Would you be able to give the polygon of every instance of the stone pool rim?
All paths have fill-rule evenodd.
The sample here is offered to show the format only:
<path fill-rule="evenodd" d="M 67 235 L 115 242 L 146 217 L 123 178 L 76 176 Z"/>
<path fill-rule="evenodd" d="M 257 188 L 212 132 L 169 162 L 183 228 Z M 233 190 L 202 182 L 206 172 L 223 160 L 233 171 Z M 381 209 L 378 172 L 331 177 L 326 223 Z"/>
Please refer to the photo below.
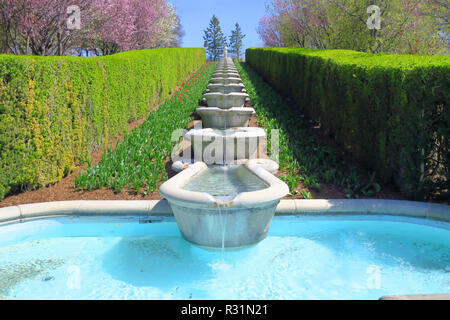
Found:
<path fill-rule="evenodd" d="M 276 210 L 276 215 L 281 216 L 328 216 L 357 215 L 361 216 L 368 215 L 386 215 L 417 218 L 439 221 L 450 222 L 450 205 L 422 202 L 398 200 L 372 199 L 298 199 L 296 200 L 281 200 Z M 60 217 L 103 216 L 107 217 L 116 216 L 173 216 L 172 212 L 167 200 L 72 200 L 68 201 L 47 202 L 19 205 L 0 208 L 0 226 L 8 224 L 17 223 L 39 219 Z M 450 300 L 450 293 L 437 293 L 433 294 L 401 295 L 395 296 L 382 296 L 378 300 Z M 5 299 L 0 296 L 0 300 Z"/>
<path fill-rule="evenodd" d="M 159 193 L 164 197 L 169 200 L 169 203 L 174 203 L 184 206 L 190 206 L 194 208 L 215 207 L 223 202 L 219 198 L 206 192 L 191 191 L 183 189 L 183 186 L 190 180 L 208 168 L 204 162 L 196 162 L 160 186 Z M 289 189 L 282 181 L 260 166 L 253 162 L 248 161 L 246 164 L 238 165 L 246 168 L 250 173 L 254 175 L 268 186 L 260 190 L 248 192 L 240 192 L 228 201 L 227 207 L 240 208 L 251 208 L 266 207 L 268 203 L 274 204 L 274 208 L 281 199 L 289 193 Z"/>
<path fill-rule="evenodd" d="M 450 222 L 450 205 L 413 201 L 376 199 L 296 199 L 294 200 L 281 200 L 276 209 L 276 216 L 290 215 L 297 216 L 321 216 L 344 215 L 383 215 L 418 218 L 446 222 Z M 0 208 L 0 225 L 8 224 L 36 219 L 68 216 L 174 216 L 167 200 L 71 200 L 67 201 L 46 202 L 18 205 Z"/>

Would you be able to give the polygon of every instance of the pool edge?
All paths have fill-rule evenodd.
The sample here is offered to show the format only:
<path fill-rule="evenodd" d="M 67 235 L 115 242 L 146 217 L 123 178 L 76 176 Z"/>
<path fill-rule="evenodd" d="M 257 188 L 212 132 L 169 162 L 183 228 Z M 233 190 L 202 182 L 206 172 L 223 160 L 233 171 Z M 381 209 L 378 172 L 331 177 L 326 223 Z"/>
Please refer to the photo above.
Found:
<path fill-rule="evenodd" d="M 380 297 L 379 300 L 450 300 L 450 293 L 446 293 L 442 294 L 427 294 L 407 295 L 388 295 Z"/>
<path fill-rule="evenodd" d="M 311 200 L 299 199 L 297 200 L 281 200 L 276 210 L 276 215 L 280 216 L 295 215 L 349 215 L 353 214 L 364 215 L 384 215 L 403 216 L 450 222 L 450 205 L 413 201 L 370 199 L 315 199 Z M 68 201 L 48 202 L 29 204 L 0 208 L 0 224 L 58 216 L 172 216 L 173 214 L 167 200 L 74 200 Z"/>

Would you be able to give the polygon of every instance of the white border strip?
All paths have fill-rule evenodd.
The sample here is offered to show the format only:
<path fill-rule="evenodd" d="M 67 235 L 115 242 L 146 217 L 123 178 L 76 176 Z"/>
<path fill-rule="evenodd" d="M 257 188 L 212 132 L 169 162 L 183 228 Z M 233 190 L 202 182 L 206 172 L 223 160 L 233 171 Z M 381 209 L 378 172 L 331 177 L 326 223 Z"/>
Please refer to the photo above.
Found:
<path fill-rule="evenodd" d="M 381 300 L 450 300 L 450 294 L 420 294 L 416 295 L 408 295 L 388 296 L 383 296 L 378 299 Z"/>
<path fill-rule="evenodd" d="M 355 200 L 351 199 L 307 200 L 300 200 L 281 200 L 277 208 L 277 215 L 322 215 L 343 214 L 374 215 L 378 214 L 422 218 L 450 222 L 450 205 L 410 201 L 367 199 Z M 167 200 L 145 200 L 124 201 L 120 200 L 102 201 L 77 200 L 73 201 L 50 202 L 12 206 L 0 209 L 0 224 L 39 218 L 57 216 L 156 216 L 160 215 L 168 216 L 173 214 Z"/>

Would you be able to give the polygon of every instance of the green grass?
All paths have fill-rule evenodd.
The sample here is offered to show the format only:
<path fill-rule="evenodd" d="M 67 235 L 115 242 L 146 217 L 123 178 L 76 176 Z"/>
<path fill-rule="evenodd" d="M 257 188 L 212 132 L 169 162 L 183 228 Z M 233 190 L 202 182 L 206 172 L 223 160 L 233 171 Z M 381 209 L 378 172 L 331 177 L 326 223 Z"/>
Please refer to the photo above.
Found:
<path fill-rule="evenodd" d="M 279 129 L 279 159 L 280 169 L 287 174 L 280 178 L 285 181 L 294 195 L 300 183 L 309 189 L 321 191 L 321 183 L 334 184 L 343 188 L 348 198 L 357 198 L 361 196 L 370 196 L 380 191 L 380 187 L 374 180 L 374 175 L 370 181 L 366 181 L 358 175 L 357 170 L 344 161 L 338 150 L 319 142 L 314 138 L 308 129 L 308 125 L 294 108 L 289 107 L 281 96 L 271 87 L 246 63 L 235 63 L 249 95 L 261 126 L 267 130 L 268 136 L 268 153 L 271 149 L 271 129 Z M 312 198 L 311 193 L 301 190 L 301 195 L 305 198 Z"/>
<path fill-rule="evenodd" d="M 111 188 L 117 192 L 121 192 L 125 188 L 133 190 L 138 194 L 145 194 L 155 192 L 160 182 L 168 179 L 166 168 L 166 160 L 171 154 L 172 149 L 178 141 L 171 141 L 172 133 L 177 129 L 186 129 L 192 120 L 191 116 L 197 107 L 199 102 L 202 98 L 202 94 L 215 68 L 215 64 L 204 65 L 204 66 L 188 80 L 183 82 L 180 89 L 170 98 L 160 105 L 158 109 L 150 114 L 143 124 L 126 135 L 123 141 L 119 143 L 114 151 L 109 150 L 104 154 L 100 163 L 82 172 L 75 180 L 75 188 L 87 190 L 99 189 L 103 187 Z"/>

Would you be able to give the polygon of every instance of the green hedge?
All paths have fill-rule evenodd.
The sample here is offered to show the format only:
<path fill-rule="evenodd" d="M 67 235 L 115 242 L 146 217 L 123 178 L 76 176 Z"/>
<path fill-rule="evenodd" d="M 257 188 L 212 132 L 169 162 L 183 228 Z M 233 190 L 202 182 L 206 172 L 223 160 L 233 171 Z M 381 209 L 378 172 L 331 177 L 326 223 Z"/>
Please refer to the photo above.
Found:
<path fill-rule="evenodd" d="M 47 57 L 0 55 L 0 200 L 9 193 L 17 190 L 41 187 L 58 181 L 72 170 L 76 164 L 89 160 L 91 152 L 107 145 L 108 140 L 120 133 L 125 133 L 129 122 L 146 116 L 154 106 L 167 98 L 172 90 L 189 74 L 206 62 L 204 49 L 159 49 L 132 51 L 104 57 Z"/>
<path fill-rule="evenodd" d="M 445 197 L 449 197 L 450 141 L 450 112 L 448 105 L 450 98 L 450 56 L 423 56 L 380 54 L 369 54 L 346 50 L 314 50 L 290 48 L 251 48 L 246 51 L 246 61 L 280 92 L 295 99 L 298 111 L 304 113 L 317 122 L 360 162 L 376 173 L 377 178 L 384 182 L 395 182 L 404 193 L 413 198 L 420 199 L 438 195 Z"/>

